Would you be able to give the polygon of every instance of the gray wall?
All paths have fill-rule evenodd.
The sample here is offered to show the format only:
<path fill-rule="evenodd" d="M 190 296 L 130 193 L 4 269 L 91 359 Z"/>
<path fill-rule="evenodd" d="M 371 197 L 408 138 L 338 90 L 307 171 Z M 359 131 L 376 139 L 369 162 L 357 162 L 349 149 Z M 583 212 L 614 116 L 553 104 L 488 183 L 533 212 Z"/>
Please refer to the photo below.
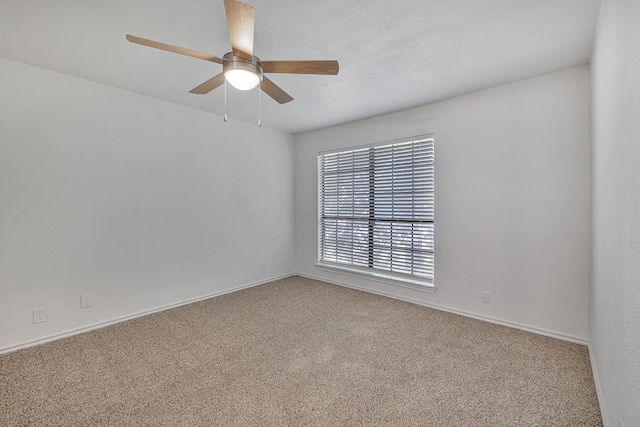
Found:
<path fill-rule="evenodd" d="M 599 386 L 599 394 L 605 425 L 619 427 L 621 419 L 625 427 L 640 426 L 640 28 L 637 23 L 640 16 L 640 3 L 636 0 L 605 0 L 602 6 L 592 63 L 592 82 L 593 170 L 592 177 L 593 205 L 593 268 L 591 320 L 591 343 L 593 367 Z"/>
<path fill-rule="evenodd" d="M 590 155 L 589 70 L 586 65 L 458 97 L 442 102 L 344 125 L 296 135 L 296 268 L 301 274 L 396 297 L 579 342 L 588 342 L 589 273 L 590 268 Z M 431 132 L 435 134 L 436 148 L 435 295 L 381 281 L 374 281 L 317 269 L 317 153 L 321 151 L 407 137 Z M 481 303 L 481 291 L 491 291 L 491 304 Z"/>
<path fill-rule="evenodd" d="M 221 117 L 71 77 L 0 59 L 0 346 L 0 352 L 37 340 L 116 320 L 292 273 L 294 268 L 293 137 L 286 133 L 233 121 L 225 124 Z M 32 325 L 32 309 L 47 307 L 48 322 Z M 80 310 L 80 294 L 93 293 L 93 307 Z"/>

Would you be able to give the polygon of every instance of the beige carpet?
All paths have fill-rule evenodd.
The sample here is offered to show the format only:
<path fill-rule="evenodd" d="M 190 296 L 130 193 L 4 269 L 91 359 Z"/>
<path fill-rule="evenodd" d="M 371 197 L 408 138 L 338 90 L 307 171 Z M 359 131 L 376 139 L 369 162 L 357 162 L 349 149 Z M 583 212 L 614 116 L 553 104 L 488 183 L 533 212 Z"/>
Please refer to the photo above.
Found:
<path fill-rule="evenodd" d="M 35 347 L 0 356 L 0 425 L 72 426 L 77 425 L 320 426 L 601 426 L 601 421 L 586 347 L 308 279 L 293 277 Z"/>

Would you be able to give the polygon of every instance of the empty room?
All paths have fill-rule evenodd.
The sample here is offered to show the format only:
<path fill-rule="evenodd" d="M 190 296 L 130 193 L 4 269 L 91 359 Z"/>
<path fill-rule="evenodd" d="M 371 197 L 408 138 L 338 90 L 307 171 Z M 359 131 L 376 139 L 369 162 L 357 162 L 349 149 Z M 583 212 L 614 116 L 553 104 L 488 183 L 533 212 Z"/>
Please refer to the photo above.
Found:
<path fill-rule="evenodd" d="M 640 29 L 639 0 L 439 0 L 373 1 L 215 0 L 158 1 L 0 0 L 0 426 L 140 425 L 247 426 L 573 426 L 640 427 Z"/>

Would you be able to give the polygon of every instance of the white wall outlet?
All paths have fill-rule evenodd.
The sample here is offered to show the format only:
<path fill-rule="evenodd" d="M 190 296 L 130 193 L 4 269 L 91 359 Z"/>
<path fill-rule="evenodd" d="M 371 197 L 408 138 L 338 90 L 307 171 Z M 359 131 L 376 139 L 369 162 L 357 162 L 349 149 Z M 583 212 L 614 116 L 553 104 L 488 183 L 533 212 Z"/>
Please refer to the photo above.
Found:
<path fill-rule="evenodd" d="M 482 302 L 488 304 L 492 303 L 491 302 L 491 296 L 490 292 L 486 291 L 482 291 Z"/>
<path fill-rule="evenodd" d="M 47 318 L 47 315 L 46 308 L 40 308 L 38 309 L 34 309 L 33 312 L 33 324 L 36 324 L 46 322 Z"/>
<path fill-rule="evenodd" d="M 86 294 L 81 294 L 80 299 L 80 307 L 84 309 L 92 306 L 92 299 L 93 301 L 92 293 L 84 293 Z"/>
<path fill-rule="evenodd" d="M 266 273 L 267 271 L 267 266 L 266 264 L 262 264 L 261 267 L 261 269 L 262 273 Z"/>

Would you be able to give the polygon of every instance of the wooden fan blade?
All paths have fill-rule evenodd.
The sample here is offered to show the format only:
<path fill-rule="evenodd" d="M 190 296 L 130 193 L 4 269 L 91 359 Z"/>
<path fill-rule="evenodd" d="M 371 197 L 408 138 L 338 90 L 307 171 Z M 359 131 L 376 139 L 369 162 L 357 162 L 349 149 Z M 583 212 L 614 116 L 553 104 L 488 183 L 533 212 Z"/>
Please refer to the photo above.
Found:
<path fill-rule="evenodd" d="M 234 56 L 240 57 L 250 61 L 253 59 L 254 30 L 255 16 L 255 10 L 250 6 L 235 0 L 224 0 L 228 26 L 233 53 Z"/>
<path fill-rule="evenodd" d="M 301 74 L 338 75 L 339 67 L 338 62 L 334 60 L 326 61 L 319 61 L 313 60 L 311 61 L 262 61 L 258 64 L 261 66 L 264 73 L 278 73 Z"/>
<path fill-rule="evenodd" d="M 293 98 L 285 92 L 273 82 L 267 78 L 263 76 L 263 79 L 260 85 L 260 88 L 271 97 L 279 103 L 282 104 L 289 102 L 293 100 Z"/>
<path fill-rule="evenodd" d="M 180 54 L 221 64 L 223 64 L 224 60 L 215 56 L 199 52 L 154 41 L 142 38 L 127 34 L 126 38 L 128 41 L 142 45 Z"/>
<path fill-rule="evenodd" d="M 224 84 L 225 80 L 224 74 L 221 73 L 206 81 L 200 85 L 190 91 L 190 93 L 199 94 L 206 94 L 223 84 Z"/>

